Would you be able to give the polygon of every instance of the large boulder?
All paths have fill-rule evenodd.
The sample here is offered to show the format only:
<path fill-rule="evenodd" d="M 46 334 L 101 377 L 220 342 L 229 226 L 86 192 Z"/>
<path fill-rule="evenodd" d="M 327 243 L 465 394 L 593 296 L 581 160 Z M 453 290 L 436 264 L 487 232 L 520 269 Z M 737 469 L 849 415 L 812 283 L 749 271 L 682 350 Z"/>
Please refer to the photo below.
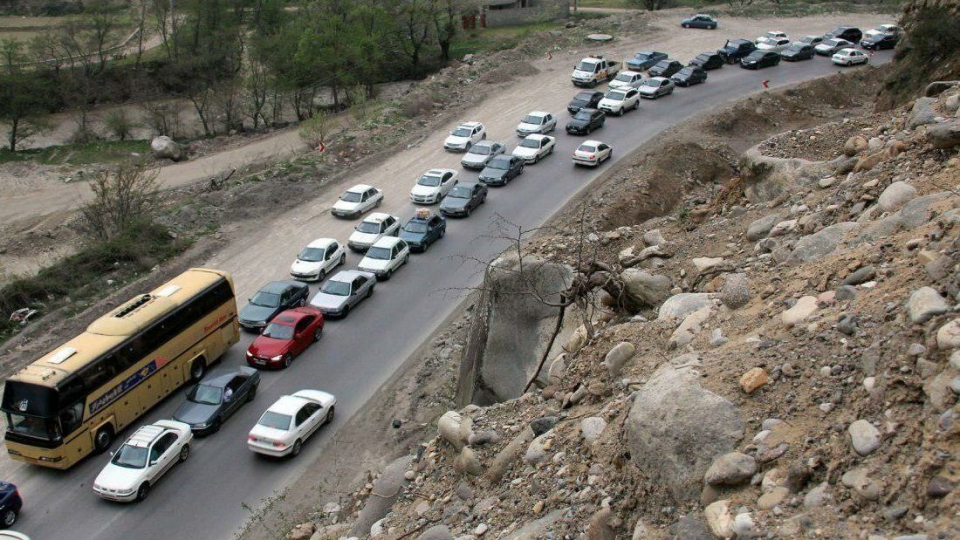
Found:
<path fill-rule="evenodd" d="M 406 456 L 396 460 L 386 467 L 382 474 L 374 483 L 373 488 L 352 528 L 347 536 L 352 537 L 362 537 L 368 535 L 373 524 L 385 517 L 389 512 L 399 496 L 401 491 L 409 482 L 404 476 L 413 461 L 413 456 Z"/>
<path fill-rule="evenodd" d="M 672 318 L 681 319 L 694 312 L 713 305 L 710 294 L 706 293 L 681 293 L 672 296 L 661 305 L 658 311 L 658 319 L 666 320 Z"/>
<path fill-rule="evenodd" d="M 157 159 L 169 159 L 173 161 L 179 161 L 185 158 L 185 154 L 181 145 L 177 143 L 167 136 L 157 136 L 151 142 L 151 148 L 154 154 Z"/>
<path fill-rule="evenodd" d="M 749 241 L 756 241 L 766 237 L 777 223 L 781 221 L 781 216 L 777 212 L 758 219 L 749 224 L 746 235 Z"/>
<path fill-rule="evenodd" d="M 833 252 L 850 232 L 858 228 L 858 224 L 854 222 L 841 222 L 825 228 L 814 234 L 803 237 L 798 241 L 790 254 L 787 262 L 791 264 L 799 264 L 817 260 Z"/>
<path fill-rule="evenodd" d="M 908 129 L 914 129 L 923 125 L 932 124 L 936 122 L 936 113 L 934 109 L 937 99 L 930 97 L 924 97 L 916 99 L 907 122 Z"/>
<path fill-rule="evenodd" d="M 678 501 L 691 502 L 698 500 L 704 475 L 716 458 L 734 450 L 743 435 L 743 424 L 737 408 L 727 400 L 701 387 L 698 382 L 699 374 L 693 369 L 675 369 L 669 366 L 663 366 L 655 372 L 648 382 L 636 393 L 626 424 L 628 444 L 632 458 L 653 481 L 668 488 Z"/>
<path fill-rule="evenodd" d="M 551 304 L 559 301 L 559 295 L 572 284 L 574 272 L 570 266 L 545 261 L 534 257 L 524 257 L 523 261 L 514 253 L 495 260 L 488 269 L 483 286 L 484 291 L 461 367 L 458 399 L 461 405 L 475 403 L 483 405 L 515 398 L 521 395 L 527 383 L 535 374 L 541 358 L 546 351 L 560 310 Z M 575 317 L 566 317 L 563 329 L 553 344 L 549 357 L 554 357 L 562 351 L 562 346 L 575 331 Z M 547 370 L 543 369 L 538 376 L 544 386 L 548 383 Z"/>
<path fill-rule="evenodd" d="M 639 269 L 631 268 L 622 272 L 621 276 L 625 291 L 630 300 L 641 307 L 654 307 L 658 305 L 669 297 L 672 286 L 670 278 L 660 275 L 652 274 Z"/>
<path fill-rule="evenodd" d="M 898 181 L 889 185 L 881 194 L 877 203 L 880 210 L 884 212 L 892 212 L 898 210 L 911 200 L 917 196 L 917 189 L 906 182 Z"/>
<path fill-rule="evenodd" d="M 905 204 L 899 213 L 903 227 L 908 230 L 916 228 L 928 223 L 933 216 L 933 211 L 930 207 L 935 203 L 952 195 L 947 192 L 941 192 L 915 198 Z"/>
<path fill-rule="evenodd" d="M 927 139 L 934 147 L 942 149 L 949 149 L 954 147 L 960 145 L 960 121 L 955 120 L 946 122 L 938 124 L 927 129 L 926 134 Z"/>
<path fill-rule="evenodd" d="M 792 158 L 788 159 L 765 156 L 760 152 L 759 147 L 753 147 L 742 155 L 739 162 L 741 177 L 745 185 L 745 194 L 750 201 L 756 203 L 772 201 L 785 194 L 797 192 L 801 187 L 814 184 L 822 178 L 830 175 L 835 167 L 822 162 L 814 162 L 802 159 Z"/>

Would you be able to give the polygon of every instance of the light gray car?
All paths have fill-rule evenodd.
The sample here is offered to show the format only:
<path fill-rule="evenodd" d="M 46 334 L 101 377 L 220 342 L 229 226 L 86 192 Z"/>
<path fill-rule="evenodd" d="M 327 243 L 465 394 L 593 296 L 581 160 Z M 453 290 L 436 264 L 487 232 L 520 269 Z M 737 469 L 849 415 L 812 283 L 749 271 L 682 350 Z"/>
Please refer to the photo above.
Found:
<path fill-rule="evenodd" d="M 356 307 L 359 303 L 372 295 L 376 280 L 376 276 L 372 273 L 353 270 L 339 272 L 324 283 L 317 294 L 310 301 L 310 305 L 321 311 L 327 317 L 346 317 L 352 308 Z"/>
<path fill-rule="evenodd" d="M 473 145 L 462 159 L 460 164 L 465 168 L 478 170 L 483 169 L 495 156 L 505 153 L 505 148 L 503 144 L 497 142 L 487 141 L 482 141 Z"/>

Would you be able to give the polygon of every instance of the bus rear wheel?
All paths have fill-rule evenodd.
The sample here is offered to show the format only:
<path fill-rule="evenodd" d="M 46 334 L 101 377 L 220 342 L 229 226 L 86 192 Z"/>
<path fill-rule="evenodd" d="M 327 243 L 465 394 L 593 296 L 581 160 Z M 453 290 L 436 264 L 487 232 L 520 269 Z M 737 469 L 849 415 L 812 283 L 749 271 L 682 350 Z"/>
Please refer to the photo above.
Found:
<path fill-rule="evenodd" d="M 96 454 L 100 454 L 108 450 L 113 441 L 114 435 L 114 431 L 112 427 L 108 425 L 99 429 L 96 434 L 94 440 L 94 451 Z"/>
<path fill-rule="evenodd" d="M 142 501 L 147 498 L 150 490 L 150 485 L 146 482 L 141 485 L 137 491 L 136 498 L 137 502 Z"/>
<path fill-rule="evenodd" d="M 190 372 L 191 380 L 194 381 L 199 381 L 204 375 L 206 371 L 206 362 L 201 358 L 197 358 L 191 366 Z"/>

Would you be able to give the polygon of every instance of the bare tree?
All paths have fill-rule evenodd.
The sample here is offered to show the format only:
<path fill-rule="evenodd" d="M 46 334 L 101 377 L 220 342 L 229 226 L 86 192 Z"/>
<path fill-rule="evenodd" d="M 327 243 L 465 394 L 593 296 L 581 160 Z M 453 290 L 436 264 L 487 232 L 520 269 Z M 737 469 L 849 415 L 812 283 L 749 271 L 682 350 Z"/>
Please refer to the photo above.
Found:
<path fill-rule="evenodd" d="M 265 65 L 255 60 L 251 60 L 247 69 L 248 73 L 245 79 L 244 89 L 245 93 L 244 98 L 244 114 L 252 121 L 252 129 L 255 131 L 259 129 L 261 120 L 264 125 L 269 124 L 264 114 L 264 110 L 267 104 L 269 92 L 269 83 L 270 79 Z"/>
<path fill-rule="evenodd" d="M 137 48 L 135 58 L 135 67 L 139 70 L 144 50 L 147 31 L 147 23 L 149 15 L 150 4 L 150 0 L 135 0 L 134 5 L 135 13 L 134 11 L 137 36 Z"/>
<path fill-rule="evenodd" d="M 126 231 L 136 223 L 151 219 L 156 210 L 158 198 L 158 187 L 157 176 L 159 171 L 148 172 L 143 163 L 122 165 L 114 170 L 99 173 L 89 184 L 94 196 L 93 200 L 85 205 L 81 211 L 90 233 L 99 240 L 106 241 Z"/>
<path fill-rule="evenodd" d="M 220 121 L 223 127 L 225 132 L 237 131 L 238 132 L 243 130 L 243 110 L 244 88 L 240 82 L 232 80 L 227 80 L 217 84 L 213 91 L 213 106 L 215 114 Z"/>
<path fill-rule="evenodd" d="M 300 126 L 299 134 L 302 140 L 309 146 L 313 147 L 320 143 L 325 141 L 329 135 L 333 125 L 332 116 L 323 109 L 317 111 L 312 117 L 302 122 Z"/>

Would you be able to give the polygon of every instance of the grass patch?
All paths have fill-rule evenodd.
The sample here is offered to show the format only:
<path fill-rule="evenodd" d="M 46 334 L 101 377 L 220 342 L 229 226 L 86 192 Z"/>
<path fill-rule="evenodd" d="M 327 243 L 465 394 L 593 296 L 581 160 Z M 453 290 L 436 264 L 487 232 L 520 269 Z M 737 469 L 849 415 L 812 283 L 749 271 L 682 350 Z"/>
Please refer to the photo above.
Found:
<path fill-rule="evenodd" d="M 455 59 L 461 58 L 466 54 L 471 54 L 495 52 L 514 48 L 524 40 L 539 33 L 562 28 L 562 23 L 554 21 L 507 27 L 489 28 L 464 31 L 451 47 L 451 57 Z"/>
<path fill-rule="evenodd" d="M 7 319 L 14 310 L 25 307 L 37 309 L 41 316 L 63 305 L 75 305 L 103 295 L 111 288 L 116 288 L 138 275 L 148 271 L 154 266 L 182 252 L 190 245 L 189 241 L 174 238 L 160 225 L 147 223 L 135 225 L 120 235 L 106 242 L 89 244 L 78 252 L 41 271 L 35 276 L 19 279 L 0 289 L 0 343 L 14 335 L 19 327 Z M 113 280 L 112 286 L 107 284 L 107 280 Z"/>
<path fill-rule="evenodd" d="M 7 149 L 0 150 L 0 164 L 15 162 L 31 162 L 49 165 L 71 165 L 75 166 L 102 163 L 115 163 L 136 157 L 134 153 L 145 155 L 150 149 L 149 141 L 143 140 L 128 140 L 126 141 L 105 141 L 90 143 L 21 150 L 13 154 Z"/>

